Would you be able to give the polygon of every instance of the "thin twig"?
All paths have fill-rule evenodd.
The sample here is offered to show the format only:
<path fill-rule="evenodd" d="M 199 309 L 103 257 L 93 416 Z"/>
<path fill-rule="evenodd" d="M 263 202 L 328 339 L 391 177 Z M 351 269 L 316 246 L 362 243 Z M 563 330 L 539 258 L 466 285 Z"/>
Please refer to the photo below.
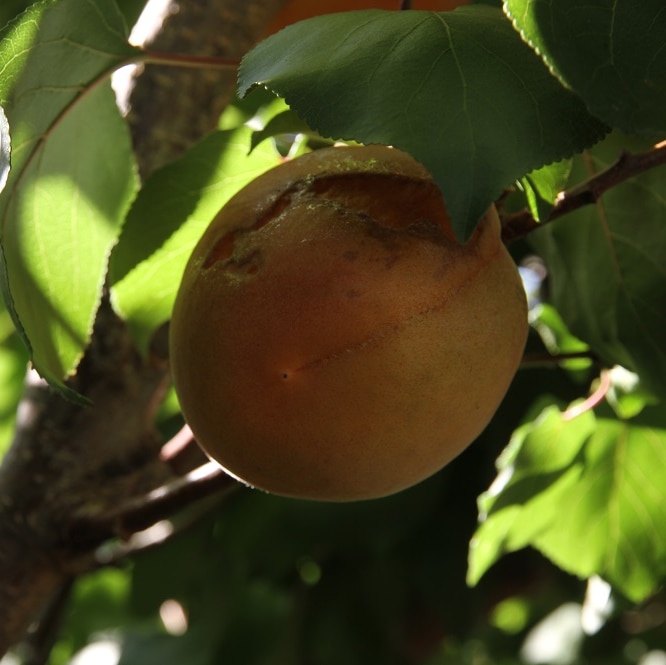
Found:
<path fill-rule="evenodd" d="M 237 69 L 241 61 L 241 57 L 231 57 L 207 56 L 178 53 L 171 53 L 149 50 L 147 50 L 131 60 L 132 64 L 156 64 L 173 66 L 178 67 L 189 67 L 199 69 L 205 68 L 220 69 Z"/>
<path fill-rule="evenodd" d="M 525 354 L 521 362 L 521 368 L 541 367 L 558 365 L 571 360 L 588 360 L 594 363 L 600 362 L 598 356 L 590 351 L 580 351 L 578 352 L 570 352 L 557 354 L 537 353 Z"/>
<path fill-rule="evenodd" d="M 135 498 L 120 506 L 113 512 L 92 517 L 81 518 L 71 524 L 66 541 L 71 545 L 87 550 L 115 537 L 128 538 L 133 534 L 144 530 L 158 522 L 172 516 L 177 512 L 204 498 L 224 493 L 237 486 L 237 481 L 227 474 L 215 463 L 209 462 L 182 477 L 154 490 L 143 496 Z"/>
<path fill-rule="evenodd" d="M 662 142 L 649 151 L 633 154 L 624 151 L 614 164 L 580 184 L 559 194 L 547 219 L 537 222 L 529 211 L 525 210 L 506 216 L 502 221 L 502 234 L 504 242 L 509 242 L 523 237 L 562 216 L 587 205 L 596 203 L 603 194 L 614 187 L 631 178 L 641 174 L 655 167 L 666 164 L 666 142 Z"/>
<path fill-rule="evenodd" d="M 600 375 L 598 385 L 594 391 L 586 400 L 567 409 L 562 415 L 563 421 L 569 421 L 591 410 L 600 404 L 606 396 L 611 386 L 611 376 L 609 370 L 603 370 Z"/>
<path fill-rule="evenodd" d="M 191 429 L 188 425 L 184 425 L 167 443 L 165 443 L 160 452 L 160 457 L 163 461 L 168 462 L 174 458 L 182 454 L 186 448 L 195 443 Z"/>
<path fill-rule="evenodd" d="M 168 465 L 171 470 L 178 476 L 182 476 L 205 463 L 209 460 L 196 442 L 189 427 L 186 424 L 182 429 L 173 436 L 162 448 L 160 454 L 161 460 Z"/>

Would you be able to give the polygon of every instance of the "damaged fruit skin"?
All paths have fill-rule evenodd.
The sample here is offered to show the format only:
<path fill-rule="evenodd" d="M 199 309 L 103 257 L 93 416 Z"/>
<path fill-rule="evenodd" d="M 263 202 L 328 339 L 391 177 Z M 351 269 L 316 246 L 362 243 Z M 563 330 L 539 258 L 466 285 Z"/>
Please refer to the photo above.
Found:
<path fill-rule="evenodd" d="M 242 482 L 281 495 L 320 500 L 343 501 L 373 498 L 395 493 L 432 475 L 467 447 L 487 425 L 505 394 L 520 362 L 527 334 L 526 298 L 516 266 L 502 243 L 497 212 L 491 207 L 466 245 L 456 242 L 440 193 L 428 172 L 404 152 L 380 146 L 322 149 L 281 165 L 256 179 L 229 201 L 206 231 L 189 260 L 175 304 L 170 331 L 172 375 L 185 417 L 203 450 Z"/>

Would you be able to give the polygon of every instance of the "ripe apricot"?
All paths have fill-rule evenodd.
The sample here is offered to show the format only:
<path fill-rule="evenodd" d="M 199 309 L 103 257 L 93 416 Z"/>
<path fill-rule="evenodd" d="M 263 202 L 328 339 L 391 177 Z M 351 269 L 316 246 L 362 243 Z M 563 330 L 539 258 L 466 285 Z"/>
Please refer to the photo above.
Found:
<path fill-rule="evenodd" d="M 358 500 L 391 494 L 430 476 L 462 451 L 482 431 L 498 407 L 517 369 L 527 334 L 526 302 L 518 271 L 500 239 L 500 223 L 492 206 L 466 245 L 456 242 L 440 192 L 427 171 L 406 153 L 383 146 L 325 148 L 281 165 L 256 179 L 231 199 L 212 222 L 190 257 L 175 304 L 170 333 L 173 378 L 185 417 L 201 447 L 232 475 L 253 486 L 282 495 L 323 500 Z"/>

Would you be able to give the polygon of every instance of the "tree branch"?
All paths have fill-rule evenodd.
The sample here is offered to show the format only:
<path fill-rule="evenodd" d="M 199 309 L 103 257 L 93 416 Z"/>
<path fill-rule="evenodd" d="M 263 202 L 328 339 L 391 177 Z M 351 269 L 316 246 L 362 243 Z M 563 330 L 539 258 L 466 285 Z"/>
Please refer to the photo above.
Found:
<path fill-rule="evenodd" d="M 51 650 L 57 641 L 63 618 L 72 591 L 74 578 L 66 578 L 54 594 L 46 605 L 40 617 L 30 629 L 21 648 L 22 665 L 45 665 L 49 660 Z"/>
<path fill-rule="evenodd" d="M 604 193 L 616 186 L 655 167 L 666 164 L 666 142 L 662 142 L 649 151 L 634 154 L 626 152 L 622 153 L 614 164 L 579 185 L 561 193 L 558 197 L 547 219 L 540 222 L 534 219 L 530 212 L 525 210 L 504 217 L 502 221 L 502 239 L 507 243 L 526 236 L 530 233 L 559 218 L 584 206 L 596 203 Z"/>
<path fill-rule="evenodd" d="M 144 361 L 134 349 L 124 324 L 119 321 L 106 300 L 99 312 L 91 344 L 70 386 L 90 400 L 92 407 L 65 401 L 31 371 L 19 410 L 14 439 L 0 466 L 0 607 L 0 650 L 4 651 L 19 638 L 66 579 L 80 572 L 81 561 L 76 558 L 65 538 L 67 524 L 75 517 L 108 510 L 120 501 L 164 483 L 170 475 L 169 469 L 159 458 L 160 440 L 152 426 L 154 415 L 166 387 L 168 375 L 167 358 L 152 355 Z"/>
<path fill-rule="evenodd" d="M 220 114 L 233 98 L 236 86 L 236 67 L 206 68 L 199 69 L 174 67 L 172 62 L 166 66 L 151 64 L 140 76 L 141 82 L 131 95 L 129 120 L 134 134 L 140 141 L 137 150 L 140 172 L 146 174 L 177 157 L 196 140 L 216 128 Z M 160 32 L 151 43 L 145 45 L 147 52 L 181 54 L 188 54 L 189 59 L 228 59 L 237 60 L 262 38 L 269 22 L 287 2 L 287 0 L 192 0 L 178 4 L 178 13 L 166 20 Z"/>
<path fill-rule="evenodd" d="M 569 421 L 593 409 L 601 403 L 608 393 L 611 386 L 611 376 L 609 370 L 603 370 L 600 375 L 598 384 L 592 394 L 582 402 L 569 407 L 562 415 L 563 421 Z"/>
<path fill-rule="evenodd" d="M 131 498 L 115 509 L 105 514 L 96 515 L 75 520 L 69 526 L 67 541 L 71 546 L 75 546 L 86 552 L 92 551 L 108 540 L 119 537 L 125 539 L 136 533 L 143 531 L 158 522 L 172 516 L 179 511 L 205 498 L 222 495 L 240 486 L 237 481 L 227 474 L 216 463 L 208 462 L 200 467 L 142 496 Z"/>
<path fill-rule="evenodd" d="M 579 352 L 572 352 L 556 354 L 538 353 L 525 354 L 522 359 L 520 364 L 521 368 L 552 366 L 557 365 L 572 360 L 588 360 L 593 363 L 600 363 L 599 357 L 591 351 L 581 351 Z"/>
<path fill-rule="evenodd" d="M 72 405 L 31 374 L 19 410 L 15 437 L 0 466 L 0 657 L 24 636 L 28 627 L 71 578 L 92 568 L 93 554 L 72 539 L 72 526 L 112 514 L 117 506 L 132 506 L 137 497 L 154 497 L 149 507 L 128 511 L 136 525 L 160 514 L 152 491 L 175 480 L 170 466 L 159 457 L 161 440 L 154 428 L 154 415 L 169 379 L 167 350 L 161 330 L 147 359 L 136 351 L 128 331 L 105 300 L 98 316 L 90 345 L 70 385 L 91 401 L 92 406 Z M 233 97 L 236 73 L 225 67 L 224 71 L 150 67 L 137 80 L 133 102 L 133 140 L 143 176 L 179 155 L 185 148 L 216 126 L 222 108 Z M 250 49 L 285 0 L 193 0 L 183 3 L 167 22 L 155 48 L 159 51 L 235 57 Z M 167 494 L 173 505 L 181 505 L 186 491 L 176 485 Z M 167 510 L 168 500 L 163 500 L 160 510 Z"/>

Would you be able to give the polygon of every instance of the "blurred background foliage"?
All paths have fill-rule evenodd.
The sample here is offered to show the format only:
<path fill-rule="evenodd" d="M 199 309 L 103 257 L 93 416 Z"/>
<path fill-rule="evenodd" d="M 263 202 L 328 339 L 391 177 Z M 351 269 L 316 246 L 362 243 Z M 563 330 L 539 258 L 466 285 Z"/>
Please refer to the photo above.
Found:
<path fill-rule="evenodd" d="M 637 607 L 617 595 L 594 594 L 593 585 L 567 575 L 532 549 L 504 556 L 473 589 L 466 586 L 468 544 L 477 524 L 476 499 L 496 477 L 494 462 L 517 425 L 533 413 L 536 386 L 547 386 L 556 400 L 567 402 L 580 392 L 579 381 L 561 370 L 535 368 L 521 371 L 500 411 L 479 440 L 449 466 L 424 483 L 392 497 L 354 504 L 323 504 L 286 499 L 239 487 L 217 503 L 176 516 L 171 523 L 155 527 L 156 543 L 77 581 L 51 659 L 51 665 L 130 665 L 185 662 L 190 663 L 365 665 L 372 663 L 391 665 L 661 665 L 666 662 L 666 597 L 661 593 Z M 176 534 L 161 544 L 160 528 Z"/>

